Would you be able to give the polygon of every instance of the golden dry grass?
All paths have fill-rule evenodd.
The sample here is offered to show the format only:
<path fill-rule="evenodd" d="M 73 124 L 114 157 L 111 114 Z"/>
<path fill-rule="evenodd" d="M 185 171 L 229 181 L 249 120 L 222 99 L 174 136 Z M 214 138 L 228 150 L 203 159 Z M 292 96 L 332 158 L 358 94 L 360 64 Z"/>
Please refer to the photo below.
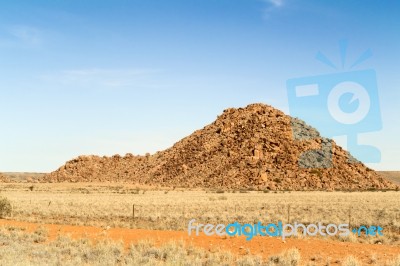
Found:
<path fill-rule="evenodd" d="M 303 260 L 298 249 L 292 248 L 263 260 L 260 256 L 248 255 L 239 256 L 222 250 L 211 252 L 180 242 L 171 242 L 158 246 L 148 240 L 143 240 L 130 245 L 129 249 L 124 249 L 123 244 L 105 239 L 100 240 L 94 243 L 88 239 L 73 239 L 61 235 L 53 241 L 47 243 L 47 231 L 40 227 L 32 233 L 25 232 L 22 228 L 7 226 L 9 227 L 0 227 L 0 240 L 2 248 L 0 250 L 0 265 L 20 265 L 142 265 L 229 265 L 248 266 L 252 265 L 279 266 L 317 265 Z M 360 261 L 351 256 L 343 258 L 342 266 L 350 266 L 363 265 Z M 387 260 L 379 265 L 400 266 L 400 255 L 396 259 Z M 322 265 L 331 265 L 330 258 L 325 258 L 326 262 Z M 370 261 L 370 265 L 378 265 L 376 262 Z"/>
<path fill-rule="evenodd" d="M 320 222 L 325 224 L 332 223 L 338 224 L 350 222 L 351 226 L 372 225 L 378 225 L 384 228 L 384 236 L 378 237 L 354 237 L 353 235 L 341 241 L 354 241 L 368 243 L 400 244 L 400 192 L 391 191 L 382 192 L 292 192 L 264 193 L 260 191 L 244 191 L 238 192 L 187 190 L 182 189 L 174 190 L 155 190 L 138 188 L 133 185 L 89 184 L 19 184 L 1 184 L 1 195 L 6 196 L 13 205 L 12 218 L 21 221 L 103 226 L 172 230 L 185 230 L 190 219 L 194 218 L 200 222 L 223 223 L 227 224 L 236 221 L 243 223 L 272 222 L 282 221 L 291 223 L 298 222 L 306 224 Z M 133 205 L 135 205 L 135 210 L 133 218 Z"/>
<path fill-rule="evenodd" d="M 106 239 L 93 244 L 90 240 L 86 239 L 73 240 L 65 236 L 60 236 L 54 241 L 46 243 L 46 231 L 38 230 L 32 233 L 27 233 L 18 228 L 8 227 L 2 227 L 0 230 L 0 241 L 2 244 L 0 251 L 0 261 L 1 265 L 101 265 L 215 265 L 251 265 L 262 265 L 261 259 L 256 256 L 245 256 L 241 257 L 235 256 L 230 253 L 221 251 L 213 253 L 209 253 L 204 250 L 190 246 L 186 246 L 180 242 L 172 242 L 159 246 L 155 246 L 152 242 L 144 240 L 131 245 L 129 249 L 125 250 L 122 243 L 110 241 Z"/>

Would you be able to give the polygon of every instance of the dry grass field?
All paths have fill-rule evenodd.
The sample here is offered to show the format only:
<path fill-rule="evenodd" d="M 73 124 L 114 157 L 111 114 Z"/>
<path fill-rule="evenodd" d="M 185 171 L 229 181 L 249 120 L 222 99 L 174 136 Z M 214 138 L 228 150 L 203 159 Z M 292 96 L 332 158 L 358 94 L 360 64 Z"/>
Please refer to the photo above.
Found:
<path fill-rule="evenodd" d="M 345 238 L 331 237 L 321 239 L 327 242 L 346 242 L 398 247 L 400 251 L 400 192 L 393 191 L 347 192 L 287 192 L 200 190 L 147 188 L 124 184 L 68 183 L 47 184 L 35 183 L 10 183 L 0 185 L 0 195 L 7 198 L 12 206 L 12 214 L 7 218 L 13 220 L 40 223 L 94 226 L 105 228 L 138 228 L 156 230 L 187 230 L 188 221 L 193 218 L 202 223 L 225 224 L 237 221 L 241 223 L 274 222 L 297 222 L 305 224 L 321 222 L 325 224 L 332 223 L 350 223 L 351 227 L 378 225 L 383 227 L 383 236 L 371 237 L 351 235 Z M 58 251 L 54 243 L 41 250 L 43 257 L 51 253 L 49 264 L 56 265 Z M 183 247 L 174 247 L 181 250 L 180 265 L 189 265 L 184 261 L 193 259 Z M 237 265 L 260 265 L 259 257 L 248 257 L 242 260 L 251 262 Z M 213 254 L 213 262 L 206 265 L 220 265 L 220 254 Z M 130 259 L 124 255 L 124 262 L 119 259 L 117 255 L 109 260 L 117 259 L 122 265 Z M 161 262 L 156 258 L 143 264 L 156 265 Z M 199 266 L 208 257 L 203 254 L 197 259 Z M 347 264 L 342 260 L 338 265 L 358 265 L 351 264 L 353 259 L 349 256 Z M 74 260 L 82 260 L 82 254 L 73 253 Z M 227 259 L 226 264 L 231 266 L 237 259 Z M 292 265 L 283 263 L 284 259 L 280 260 L 282 264 L 276 263 L 277 259 L 272 265 Z M 400 265 L 393 260 L 386 265 Z M 85 257 L 89 265 L 96 264 Z M 71 246 L 78 245 L 72 239 Z M 28 248 L 23 242 L 20 248 Z M 269 260 L 262 263 L 273 263 Z M 299 250 L 300 257 L 303 251 Z M 302 239 L 303 235 L 296 237 Z"/>
<path fill-rule="evenodd" d="M 1 195 L 6 196 L 11 202 L 13 207 L 12 218 L 23 221 L 83 225 L 119 227 L 152 229 L 165 230 L 187 230 L 188 221 L 193 218 L 204 223 L 230 223 L 236 221 L 241 223 L 274 222 L 280 221 L 293 223 L 298 222 L 305 224 L 320 222 L 325 223 L 348 223 L 352 226 L 371 225 L 378 225 L 384 228 L 384 237 L 372 238 L 348 239 L 352 241 L 373 242 L 379 241 L 385 243 L 400 244 L 400 193 L 395 191 L 377 192 L 274 192 L 265 193 L 261 191 L 207 191 L 178 189 L 172 190 L 161 190 L 143 189 L 130 185 L 80 184 L 2 184 L 1 189 Z"/>
<path fill-rule="evenodd" d="M 32 233 L 28 233 L 19 228 L 11 227 L 0 228 L 0 240 L 2 244 L 0 251 L 1 265 L 8 265 L 12 266 L 19 265 L 205 265 L 260 265 L 263 261 L 257 256 L 235 256 L 228 252 L 218 252 L 209 254 L 204 250 L 191 246 L 186 246 L 180 242 L 170 242 L 158 247 L 151 242 L 146 240 L 130 245 L 129 249 L 125 250 L 122 243 L 108 240 L 101 240 L 96 245 L 92 245 L 89 239 L 82 239 L 74 240 L 68 237 L 60 236 L 54 241 L 46 243 L 46 238 L 47 232 L 41 228 Z M 300 258 L 297 250 L 292 250 L 279 256 L 279 259 L 283 262 L 298 262 Z"/>
<path fill-rule="evenodd" d="M 240 265 L 244 266 L 257 265 L 276 266 L 317 265 L 339 265 L 350 266 L 367 264 L 372 265 L 399 266 L 400 262 L 400 256 L 393 255 L 381 248 L 382 254 L 374 253 L 365 260 L 365 249 L 355 246 L 358 252 L 357 256 L 363 255 L 364 260 L 359 260 L 342 249 L 336 251 L 341 253 L 333 259 L 323 254 L 306 257 L 300 250 L 305 248 L 300 245 L 289 247 L 271 256 L 263 256 L 266 254 L 233 253 L 217 246 L 210 249 L 198 247 L 194 244 L 183 241 L 177 241 L 172 238 L 157 244 L 152 239 L 148 240 L 144 238 L 135 242 L 131 242 L 127 248 L 123 242 L 108 238 L 107 233 L 102 232 L 103 237 L 93 240 L 93 235 L 88 235 L 88 237 L 72 238 L 59 232 L 54 238 L 54 231 L 49 233 L 46 225 L 36 226 L 35 230 L 31 230 L 21 227 L 22 223 L 16 223 L 16 226 L 4 225 L 0 226 L 0 240 L 2 248 L 0 250 L 0 259 L 1 265 L 134 265 Z M 315 241 L 312 243 L 320 246 L 324 246 Z M 330 246 L 330 250 L 337 248 Z"/>

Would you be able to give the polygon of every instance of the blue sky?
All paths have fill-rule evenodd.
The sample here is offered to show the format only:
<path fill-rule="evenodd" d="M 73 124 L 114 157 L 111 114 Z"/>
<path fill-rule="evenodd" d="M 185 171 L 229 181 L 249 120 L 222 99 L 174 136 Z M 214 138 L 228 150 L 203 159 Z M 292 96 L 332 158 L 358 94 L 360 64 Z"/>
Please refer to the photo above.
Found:
<path fill-rule="evenodd" d="M 360 141 L 378 147 L 382 154 L 382 162 L 369 165 L 376 169 L 399 170 L 400 146 L 398 139 L 400 128 L 397 117 L 400 113 L 399 97 L 400 27 L 400 3 L 396 1 L 364 1 L 360 2 L 340 1 L 242 0 L 206 0 L 78 1 L 25 1 L 1 2 L 0 11 L 0 171 L 33 171 L 46 172 L 54 170 L 68 160 L 82 154 L 106 155 L 131 153 L 136 154 L 152 153 L 169 147 L 185 136 L 213 121 L 225 108 L 243 106 L 255 102 L 264 102 L 289 113 L 286 81 L 295 78 L 349 71 L 349 65 L 368 48 L 374 55 L 351 70 L 372 69 L 376 71 L 383 130 L 358 136 Z M 318 50 L 340 67 L 335 70 L 315 59 Z M 339 42 L 344 39 L 349 42 L 344 69 L 341 65 Z"/>

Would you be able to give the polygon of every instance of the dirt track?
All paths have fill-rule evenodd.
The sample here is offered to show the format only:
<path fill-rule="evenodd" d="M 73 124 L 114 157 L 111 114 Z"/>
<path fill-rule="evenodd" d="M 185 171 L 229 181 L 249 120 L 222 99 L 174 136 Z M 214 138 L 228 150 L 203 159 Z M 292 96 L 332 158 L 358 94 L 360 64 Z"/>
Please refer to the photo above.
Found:
<path fill-rule="evenodd" d="M 73 238 L 79 238 L 86 237 L 95 241 L 102 238 L 107 237 L 116 240 L 122 240 L 127 248 L 131 243 L 144 239 L 151 239 L 158 245 L 174 240 L 177 241 L 182 240 L 186 243 L 214 252 L 220 249 L 231 251 L 233 253 L 242 255 L 245 254 L 260 255 L 265 258 L 279 253 L 287 249 L 294 247 L 299 249 L 302 257 L 302 262 L 313 261 L 317 263 L 325 263 L 329 257 L 331 264 L 340 264 L 344 257 L 351 255 L 365 263 L 369 263 L 374 253 L 378 264 L 387 260 L 395 258 L 400 252 L 400 246 L 352 243 L 327 241 L 316 239 L 287 239 L 284 243 L 281 239 L 268 237 L 255 237 L 251 241 L 247 241 L 242 237 L 230 237 L 226 238 L 201 236 L 188 236 L 187 232 L 179 231 L 165 231 L 119 228 L 111 228 L 107 230 L 99 227 L 80 226 L 31 223 L 0 219 L 0 226 L 9 225 L 25 228 L 29 232 L 33 231 L 40 225 L 45 226 L 49 232 L 49 241 L 53 240 L 60 234 L 69 235 Z"/>

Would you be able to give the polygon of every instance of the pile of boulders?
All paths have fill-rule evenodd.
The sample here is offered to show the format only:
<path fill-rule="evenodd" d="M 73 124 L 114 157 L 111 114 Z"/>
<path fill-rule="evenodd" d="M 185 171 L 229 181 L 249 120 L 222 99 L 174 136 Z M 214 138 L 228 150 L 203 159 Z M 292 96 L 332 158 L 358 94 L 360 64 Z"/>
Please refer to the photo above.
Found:
<path fill-rule="evenodd" d="M 321 137 L 318 131 L 298 119 L 293 118 L 270 106 L 262 104 L 252 104 L 244 108 L 231 108 L 224 111 L 214 122 L 186 137 L 166 150 L 143 156 L 128 154 L 124 156 L 115 155 L 111 157 L 81 156 L 68 162 L 56 171 L 43 177 L 43 182 L 128 182 L 159 186 L 196 187 L 230 189 L 308 190 L 345 190 L 392 189 L 398 188 L 358 161 L 331 140 Z"/>

